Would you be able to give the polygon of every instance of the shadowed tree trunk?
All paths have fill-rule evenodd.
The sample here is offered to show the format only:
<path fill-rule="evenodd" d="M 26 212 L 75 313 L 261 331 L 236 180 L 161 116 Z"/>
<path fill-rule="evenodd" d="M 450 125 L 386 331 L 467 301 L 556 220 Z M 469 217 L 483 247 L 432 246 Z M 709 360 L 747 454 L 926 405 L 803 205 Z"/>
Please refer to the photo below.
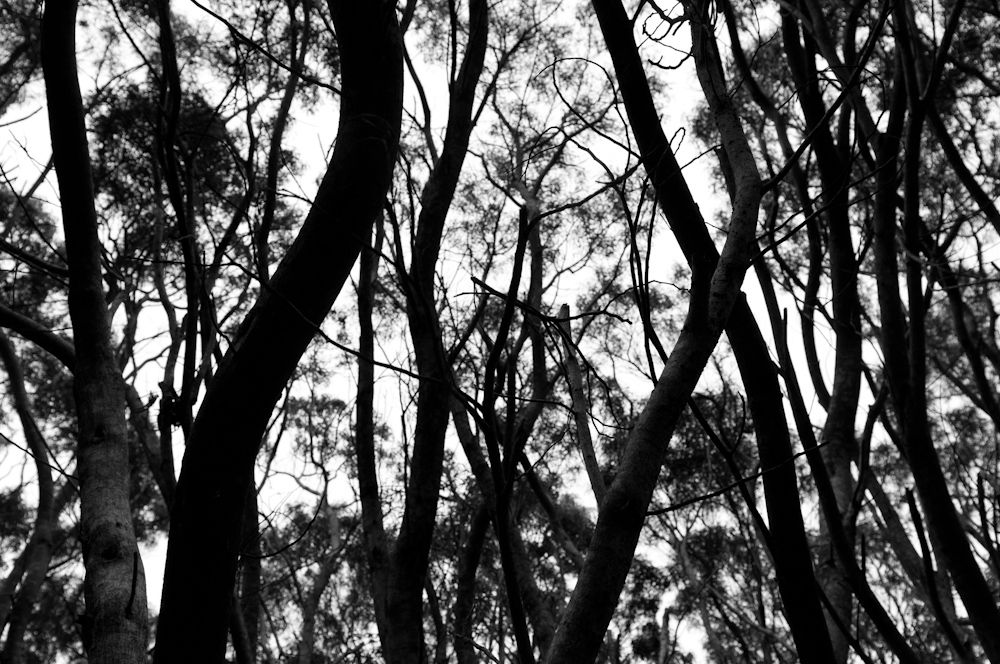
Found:
<path fill-rule="evenodd" d="M 254 461 L 271 412 L 303 353 L 344 284 L 382 206 L 397 155 L 402 101 L 402 51 L 394 4 L 383 2 L 360 3 L 329 1 L 338 37 L 341 72 L 340 124 L 333 155 L 314 202 L 298 236 L 237 333 L 208 390 L 189 438 L 173 505 L 155 662 L 162 663 L 186 661 L 223 661 L 238 558 L 243 540 L 243 521 L 247 492 L 252 490 Z"/>
<path fill-rule="evenodd" d="M 453 627 L 454 651 L 458 664 L 477 664 L 480 660 L 474 642 L 473 628 L 474 624 L 473 607 L 474 609 L 477 574 L 489 524 L 489 512 L 485 504 L 478 508 L 471 524 L 458 564 L 455 597 L 453 608 Z"/>
<path fill-rule="evenodd" d="M 383 526 L 375 457 L 372 354 L 374 350 L 372 323 L 373 291 L 377 258 L 368 251 L 362 258 L 362 272 L 358 292 L 361 332 L 356 446 L 365 548 L 371 579 L 375 613 L 384 657 L 391 664 L 425 660 L 423 632 L 423 598 L 443 468 L 445 435 L 450 417 L 450 366 L 446 363 L 435 300 L 434 276 L 446 219 L 467 154 L 474 122 L 473 111 L 477 86 L 483 69 L 488 37 L 488 2 L 476 0 L 469 5 L 469 38 L 458 75 L 451 85 L 449 117 L 443 146 L 421 195 L 421 205 L 412 252 L 412 264 L 408 273 L 400 269 L 400 278 L 404 285 L 415 361 L 420 376 L 416 402 L 417 406 L 405 506 L 398 535 L 391 544 Z"/>
<path fill-rule="evenodd" d="M 694 250 L 707 231 L 659 124 L 632 32 L 632 26 L 619 0 L 594 0 L 593 4 L 619 79 L 630 123 L 639 144 L 643 164 L 657 190 L 659 201 L 692 269 L 689 310 L 681 334 L 629 439 L 617 474 L 604 496 L 586 560 L 569 604 L 558 627 L 548 659 L 549 664 L 593 661 L 599 650 L 627 576 L 669 440 L 690 395 L 715 346 L 735 304 L 748 262 L 760 201 L 760 178 L 727 92 L 713 38 L 702 24 L 704 7 L 692 19 L 694 52 L 702 85 L 734 176 L 733 205 L 729 234 L 721 257 L 711 241 Z"/>
<path fill-rule="evenodd" d="M 835 142 L 816 72 L 816 54 L 809 39 L 802 46 L 797 20 L 790 9 L 782 9 L 783 43 L 791 72 L 799 92 L 798 97 L 806 122 L 822 185 L 823 216 L 828 235 L 835 344 L 834 378 L 827 407 L 827 417 L 821 436 L 822 454 L 849 544 L 854 547 L 854 512 L 850 509 L 854 488 L 849 452 L 854 446 L 854 426 L 860 391 L 862 363 L 862 344 L 857 284 L 858 268 L 852 241 L 849 208 L 850 176 L 850 151 Z M 848 636 L 837 626 L 851 624 L 852 597 L 844 572 L 830 543 L 829 525 L 824 518 L 821 524 L 817 577 L 837 616 L 828 616 L 828 627 L 837 661 L 846 662 L 848 654 Z M 807 8 L 801 6 L 798 12 L 807 12 Z"/>
<path fill-rule="evenodd" d="M 873 245 L 886 372 L 893 402 L 903 430 L 902 451 L 911 470 L 931 536 L 965 606 L 986 655 L 992 662 L 1000 662 L 1000 611 L 979 566 L 953 502 L 931 432 L 927 409 L 926 325 L 924 296 L 920 198 L 920 165 L 921 129 L 936 80 L 917 76 L 913 61 L 907 62 L 907 17 L 901 7 L 895 15 L 901 31 L 897 36 L 898 55 L 891 120 L 876 149 L 878 184 L 874 222 Z M 901 238 L 905 247 L 905 269 L 909 317 L 905 314 L 899 284 L 897 254 L 897 183 L 894 177 L 905 141 L 906 159 L 903 168 L 903 218 Z M 945 54 L 963 4 L 956 4 L 941 45 Z M 904 132 L 904 110 L 911 114 Z"/>
<path fill-rule="evenodd" d="M 880 190 L 874 223 L 874 247 L 886 371 L 894 404 L 903 428 L 903 452 L 910 468 L 931 535 L 940 545 L 940 555 L 969 614 L 972 624 L 989 659 L 994 662 L 1000 661 L 1000 635 L 994 627 L 1000 623 L 1000 611 L 982 573 L 955 508 L 931 434 L 926 405 L 926 357 L 921 248 L 914 221 L 918 180 L 905 184 L 912 198 L 907 197 L 903 239 L 906 243 L 909 316 L 908 326 L 899 290 L 896 251 L 896 213 L 895 188 L 884 187 L 891 192 L 883 195 Z M 892 170 L 897 162 L 900 141 L 888 133 L 879 152 L 879 173 Z M 914 169 L 907 168 L 908 176 L 915 179 Z M 909 346 L 899 343 L 899 339 L 909 339 Z"/>
<path fill-rule="evenodd" d="M 239 598 L 239 606 L 244 618 L 248 647 L 253 660 L 256 661 L 261 607 L 261 554 L 257 488 L 252 486 L 247 494 L 247 502 L 245 507 L 242 550 L 244 554 L 240 562 L 241 570 L 241 578 Z"/>
<path fill-rule="evenodd" d="M 681 336 L 633 433 L 623 463 L 635 464 L 628 473 L 620 471 L 604 500 L 619 492 L 617 507 L 603 504 L 586 566 L 557 633 L 551 662 L 581 661 L 597 650 L 627 571 L 625 551 L 630 562 L 643 516 L 659 469 L 665 432 L 672 431 L 689 392 L 687 372 L 699 375 L 717 338 L 714 325 L 726 323 L 755 418 L 762 465 L 770 471 L 763 476 L 778 584 L 801 661 L 832 663 L 830 644 L 813 578 L 812 565 L 802 519 L 794 468 L 785 462 L 793 455 L 782 409 L 776 369 L 768 357 L 767 347 L 744 299 L 736 296 L 743 275 L 728 284 L 720 275 L 741 270 L 748 265 L 733 254 L 747 250 L 734 236 L 736 229 L 752 234 L 759 203 L 759 178 L 725 89 L 713 42 L 694 31 L 699 75 L 721 134 L 734 177 L 732 228 L 721 260 L 671 151 L 654 106 L 627 15 L 619 0 L 595 0 L 593 4 L 615 67 L 629 119 L 647 172 L 657 191 L 657 199 L 692 269 L 692 307 Z M 699 321 L 696 315 L 697 298 L 709 295 L 693 287 L 719 265 L 712 294 L 736 300 L 720 320 Z M 722 287 L 734 289 L 723 296 Z M 586 645 L 579 634 L 587 633 Z M 692 353 L 685 359 L 680 351 Z"/>
<path fill-rule="evenodd" d="M 78 78 L 75 45 L 77 4 L 74 0 L 46 3 L 42 21 L 42 60 L 54 164 L 59 187 L 69 278 L 69 306 L 75 349 L 73 388 L 78 430 L 78 471 L 81 487 L 80 535 L 86 572 L 84 586 L 86 613 L 81 618 L 84 646 L 91 664 L 145 662 L 148 637 L 145 579 L 135 538 L 127 490 L 129 474 L 123 381 L 111 343 L 110 321 L 104 298 L 101 257 L 90 155 Z"/>

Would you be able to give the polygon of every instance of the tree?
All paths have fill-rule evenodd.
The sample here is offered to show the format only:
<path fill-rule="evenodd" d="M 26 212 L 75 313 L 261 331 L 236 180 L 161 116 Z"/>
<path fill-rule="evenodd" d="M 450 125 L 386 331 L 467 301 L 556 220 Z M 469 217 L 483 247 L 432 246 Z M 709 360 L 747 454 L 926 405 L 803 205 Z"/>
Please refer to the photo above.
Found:
<path fill-rule="evenodd" d="M 330 9 L 339 37 L 338 45 L 341 76 L 341 120 L 335 149 L 308 218 L 254 307 L 247 315 L 217 371 L 191 430 L 171 512 L 171 529 L 155 660 L 165 662 L 209 652 L 219 659 L 224 651 L 247 494 L 251 487 L 253 465 L 271 411 L 303 352 L 339 292 L 381 207 L 395 159 L 401 109 L 402 69 L 394 7 L 385 5 L 357 8 L 332 4 Z M 205 641 L 188 638 L 195 631 L 205 635 Z M 384 82 L 384 87 L 365 84 L 372 79 Z M 247 407 L 256 417 L 246 417 Z"/>
<path fill-rule="evenodd" d="M 62 205 L 68 280 L 69 311 L 74 333 L 73 387 L 78 429 L 77 464 L 80 486 L 81 514 L 80 535 L 87 574 L 84 585 L 86 612 L 81 618 L 84 646 L 93 662 L 143 660 L 148 636 L 144 575 L 132 525 L 127 493 L 128 462 L 123 383 L 111 345 L 110 319 L 104 298 L 101 256 L 90 160 L 82 100 L 76 72 L 75 36 L 77 7 L 76 2 L 46 5 L 42 21 L 42 60 L 53 149 L 53 159 Z"/>

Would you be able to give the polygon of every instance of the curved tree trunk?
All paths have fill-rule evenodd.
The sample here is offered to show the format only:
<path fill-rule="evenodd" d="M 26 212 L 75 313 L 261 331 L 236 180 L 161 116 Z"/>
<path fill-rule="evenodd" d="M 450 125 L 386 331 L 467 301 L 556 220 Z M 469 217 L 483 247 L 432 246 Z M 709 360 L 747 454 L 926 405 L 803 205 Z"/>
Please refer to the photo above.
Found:
<path fill-rule="evenodd" d="M 708 231 L 688 191 L 658 120 L 632 32 L 632 26 L 619 0 L 594 0 L 593 4 L 615 66 L 630 121 L 640 148 L 643 164 L 657 190 L 660 205 L 664 210 L 691 266 L 692 280 L 689 310 L 681 334 L 628 441 L 617 476 L 606 491 L 587 557 L 572 597 L 557 630 L 548 660 L 549 664 L 594 661 L 626 579 L 662 463 L 668 441 L 737 300 L 746 268 L 760 203 L 760 178 L 726 90 L 713 38 L 703 24 L 705 7 L 692 19 L 692 33 L 698 73 L 734 175 L 733 206 L 729 234 L 721 258 L 711 242 L 695 251 Z"/>
<path fill-rule="evenodd" d="M 402 52 L 394 4 L 383 2 L 358 3 L 329 0 L 337 31 L 342 79 L 340 126 L 331 162 L 302 229 L 258 301 L 240 327 L 208 391 L 189 437 L 173 506 L 155 660 L 160 663 L 188 661 L 223 661 L 247 494 L 252 488 L 254 463 L 269 416 L 301 356 L 341 290 L 381 210 L 397 154 L 402 109 Z"/>
<path fill-rule="evenodd" d="M 312 584 L 307 593 L 302 606 L 302 623 L 298 654 L 299 664 L 312 664 L 315 649 L 317 616 L 322 604 L 322 598 L 337 567 L 341 548 L 338 511 L 327 503 L 325 494 L 321 499 L 319 511 L 323 519 L 329 520 L 334 526 L 331 530 L 332 538 L 328 545 L 330 549 L 319 561 L 319 568 L 312 579 Z"/>
<path fill-rule="evenodd" d="M 835 362 L 833 383 L 821 438 L 823 459 L 835 496 L 844 531 L 852 548 L 854 544 L 853 512 L 850 507 L 854 491 L 850 452 L 855 447 L 854 428 L 860 392 L 862 364 L 862 343 L 857 285 L 858 267 L 853 248 L 849 211 L 850 171 L 849 152 L 836 144 L 816 73 L 816 55 L 807 38 L 805 49 L 801 44 L 797 20 L 790 9 L 782 9 L 783 42 L 790 69 L 799 91 L 799 102 L 807 123 L 822 184 L 823 215 L 828 233 L 835 344 Z M 830 526 L 824 518 L 821 524 L 817 577 L 837 616 L 828 616 L 828 626 L 837 662 L 847 662 L 849 635 L 843 633 L 840 625 L 850 625 L 853 599 L 844 571 L 830 543 Z"/>
<path fill-rule="evenodd" d="M 716 341 L 714 325 L 729 320 L 729 309 L 720 321 L 698 321 L 691 312 L 670 359 L 630 439 L 624 463 L 636 464 L 626 472 L 620 471 L 604 500 L 585 570 L 559 628 L 550 662 L 572 662 L 595 653 L 627 571 L 619 561 L 630 560 L 656 476 L 650 473 L 654 460 L 662 458 L 661 439 L 673 428 L 693 384 L 690 371 L 696 380 Z M 723 302 L 722 287 L 735 288 L 726 295 L 737 301 L 727 328 L 745 380 L 752 412 L 768 412 L 754 421 L 770 425 L 758 434 L 762 463 L 773 471 L 763 476 L 779 587 L 800 656 L 803 662 L 832 662 L 829 639 L 813 580 L 812 566 L 801 516 L 794 470 L 785 461 L 792 456 L 787 427 L 774 416 L 774 404 L 780 402 L 776 370 L 768 358 L 764 342 L 744 300 L 737 295 L 743 274 L 726 284 L 721 263 L 712 288 Z M 691 266 L 693 283 L 712 273 L 720 259 L 661 128 L 632 33 L 632 26 L 619 0 L 593 0 L 615 68 L 629 117 L 646 169 L 658 194 L 658 201 Z M 759 201 L 759 185 L 753 185 L 757 175 L 734 113 L 725 105 L 726 97 L 718 62 L 702 51 L 699 74 L 725 141 L 737 185 L 732 197 L 734 201 L 733 226 L 721 261 L 736 260 L 726 276 L 746 265 L 730 253 L 747 249 L 733 244 L 735 230 L 753 233 Z M 606 616 L 586 615 L 595 603 Z M 700 291 L 692 288 L 692 307 L 711 305 L 694 301 Z M 585 634 L 589 645 L 584 645 L 580 635 Z"/>
<path fill-rule="evenodd" d="M 1000 662 L 1000 611 L 979 566 L 957 512 L 932 437 L 927 415 L 926 390 L 926 338 L 923 284 L 923 262 L 921 258 L 919 193 L 920 183 L 919 165 L 921 110 L 913 72 L 904 79 L 902 58 L 897 58 L 898 73 L 894 82 L 893 117 L 877 151 L 879 184 L 874 221 L 873 245 L 882 330 L 882 346 L 892 399 L 903 428 L 903 452 L 910 468 L 932 540 L 940 546 L 940 555 L 952 578 L 987 657 L 994 662 Z M 907 159 L 904 168 L 904 214 L 902 238 L 906 248 L 906 276 L 909 316 L 907 321 L 899 286 L 896 250 L 897 226 L 897 199 L 896 182 L 890 175 L 899 161 L 904 103 L 912 116 L 905 135 Z M 900 15 L 899 22 L 905 26 L 905 16 Z M 899 339 L 908 339 L 908 345 L 899 343 Z"/>

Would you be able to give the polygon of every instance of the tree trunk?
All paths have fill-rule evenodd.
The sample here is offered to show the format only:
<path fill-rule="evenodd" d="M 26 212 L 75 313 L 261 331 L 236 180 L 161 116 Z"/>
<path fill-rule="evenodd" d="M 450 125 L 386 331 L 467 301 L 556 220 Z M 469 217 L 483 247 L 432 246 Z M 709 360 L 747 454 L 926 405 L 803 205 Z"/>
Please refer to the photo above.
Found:
<path fill-rule="evenodd" d="M 403 517 L 397 537 L 390 547 L 383 525 L 374 454 L 372 398 L 372 301 L 375 261 L 363 266 L 363 284 L 359 284 L 359 312 L 362 328 L 362 356 L 359 369 L 358 431 L 356 439 L 366 553 L 371 574 L 376 619 L 385 660 L 391 664 L 424 661 L 423 622 L 423 597 L 434 529 L 444 456 L 445 436 L 450 415 L 450 390 L 451 369 L 446 360 L 435 303 L 434 278 L 444 227 L 467 153 L 474 121 L 473 114 L 475 95 L 486 53 L 488 33 L 488 2 L 475 0 L 469 4 L 469 38 L 458 75 L 451 86 L 449 118 L 440 158 L 436 162 L 420 198 L 421 209 L 416 227 L 410 272 L 399 275 L 405 287 L 407 312 L 419 380 L 411 462 Z"/>
<path fill-rule="evenodd" d="M 862 360 L 862 341 L 860 333 L 860 306 L 857 293 L 858 268 L 852 243 L 849 209 L 850 176 L 849 155 L 835 142 L 826 108 L 815 72 L 815 54 L 806 39 L 807 49 L 800 42 L 797 20 L 788 8 L 782 11 L 782 31 L 787 60 L 800 94 L 798 98 L 809 129 L 822 185 L 823 216 L 828 231 L 834 331 L 836 337 L 833 385 L 827 408 L 828 414 L 821 436 L 822 456 L 834 492 L 844 531 L 852 548 L 854 544 L 853 512 L 850 508 L 854 487 L 849 450 L 854 447 L 854 426 L 860 391 Z M 838 625 L 851 625 L 852 597 L 844 572 L 830 542 L 830 523 L 821 522 L 818 557 L 817 577 L 837 616 L 828 616 L 828 628 L 837 662 L 846 663 L 849 649 L 847 636 Z"/>
<path fill-rule="evenodd" d="M 564 304 L 559 310 L 560 326 L 563 337 L 563 347 L 566 376 L 572 400 L 572 408 L 577 430 L 577 440 L 598 508 L 602 502 L 606 489 L 605 482 L 595 452 L 591 435 L 587 401 L 583 387 L 583 378 L 572 339 L 569 306 Z"/>
<path fill-rule="evenodd" d="M 91 664 L 145 662 L 148 630 L 144 575 L 133 530 L 127 489 L 129 473 L 123 381 L 111 343 L 110 322 L 104 299 L 100 246 L 89 150 L 76 62 L 75 41 L 77 3 L 73 0 L 46 3 L 42 23 L 42 59 L 54 163 L 59 187 L 69 273 L 69 307 L 75 342 L 74 393 L 78 423 L 78 471 L 81 487 L 80 536 L 86 573 L 84 584 L 86 612 L 81 618 L 85 647 Z"/>
<path fill-rule="evenodd" d="M 246 553 L 240 561 L 241 571 L 241 578 L 239 598 L 239 606 L 244 618 L 248 646 L 253 662 L 257 659 L 261 605 L 261 585 L 262 561 L 260 541 L 258 498 L 256 487 L 251 486 L 247 496 L 244 519 L 242 551 Z"/>
<path fill-rule="evenodd" d="M 738 298 L 729 327 L 729 338 L 741 360 L 741 372 L 747 382 L 750 405 L 758 425 L 770 424 L 770 430 L 758 432 L 762 463 L 773 470 L 764 476 L 778 584 L 800 656 L 803 662 L 831 662 L 829 640 L 813 578 L 812 566 L 801 515 L 794 469 L 785 462 L 792 454 L 787 430 L 773 414 L 781 412 L 776 370 L 769 360 L 764 342 L 744 300 Z M 661 128 L 632 32 L 632 26 L 619 0 L 597 0 L 593 2 L 617 73 L 628 115 L 647 172 L 658 194 L 658 201 L 692 268 L 693 282 L 714 269 L 718 254 Z M 696 346 L 706 341 L 705 330 L 692 329 L 693 338 L 686 337 L 692 315 L 689 320 L 628 444 L 647 453 L 631 462 L 650 467 L 657 458 L 656 444 L 675 424 L 681 408 L 676 399 L 686 402 L 687 393 L 660 394 L 670 380 L 687 380 L 686 371 L 700 373 L 703 366 L 685 366 L 680 363 L 689 342 Z M 588 632 L 589 649 L 604 633 L 596 634 L 597 621 L 608 622 L 595 616 L 588 627 L 582 615 L 572 616 L 585 578 L 583 574 L 558 631 L 551 661 L 573 661 L 585 651 L 579 634 Z M 630 514 L 639 524 L 627 525 L 616 507 L 601 510 L 594 542 L 622 538 L 620 544 L 603 552 L 605 570 L 618 569 L 610 563 L 635 543 L 623 533 L 641 525 L 642 514 Z M 751 166 L 741 160 L 734 169 L 743 188 L 734 192 L 734 229 L 737 222 L 755 227 L 757 205 L 752 206 L 752 215 L 738 206 L 753 189 L 745 179 Z M 613 610 L 612 584 L 620 583 L 605 572 L 579 603 L 599 601 L 608 603 L 607 620 Z M 643 493 L 621 498 L 632 512 L 634 501 L 648 500 L 636 477 L 620 472 L 608 493 L 606 500 L 626 486 Z M 739 151 L 738 124 L 731 122 L 723 133 L 732 149 L 729 159 L 749 159 Z M 717 105 L 726 97 L 713 87 Z M 597 550 L 592 543 L 585 572 Z M 705 83 L 712 87 L 712 72 L 708 70 Z M 648 430 L 643 424 L 646 417 L 654 417 Z M 570 655 L 560 660 L 564 643 Z M 698 292 L 692 288 L 692 306 Z M 614 519 L 614 524 L 601 522 Z"/>
<path fill-rule="evenodd" d="M 510 515 L 510 530 L 509 528 L 514 564 L 516 568 L 518 590 L 521 597 L 528 620 L 533 632 L 533 644 L 538 649 L 540 658 L 544 660 L 550 647 L 556 627 L 556 619 L 549 599 L 541 588 L 537 584 L 525 544 L 513 515 Z"/>
<path fill-rule="evenodd" d="M 238 558 L 243 540 L 242 525 L 247 493 L 252 488 L 254 462 L 271 412 L 299 360 L 338 295 L 381 210 L 391 178 L 398 147 L 402 100 L 402 52 L 394 4 L 329 1 L 337 32 L 342 76 L 340 125 L 331 162 L 302 229 L 258 301 L 240 327 L 209 388 L 189 438 L 173 505 L 155 662 L 162 663 L 186 661 L 223 661 Z"/>
<path fill-rule="evenodd" d="M 685 251 L 692 273 L 689 311 L 680 336 L 628 441 L 618 473 L 605 495 L 583 569 L 556 633 L 548 660 L 549 664 L 593 661 L 596 657 L 627 576 L 668 443 L 682 411 L 715 346 L 737 299 L 748 261 L 760 200 L 760 178 L 721 78 L 721 63 L 704 61 L 715 57 L 714 43 L 698 20 L 692 27 L 696 58 L 701 60 L 698 73 L 734 173 L 733 207 L 729 233 L 721 258 L 710 241 L 708 251 L 693 251 L 689 240 L 708 232 L 687 189 L 656 115 L 632 32 L 632 26 L 619 0 L 594 0 L 593 4 L 618 75 L 629 119 L 639 144 L 644 166 L 658 191 L 659 203 L 666 209 L 682 200 L 691 202 L 681 215 L 668 214 L 673 230 Z"/>
<path fill-rule="evenodd" d="M 458 664 L 477 664 L 480 660 L 475 644 L 473 630 L 474 624 L 473 607 L 474 609 L 477 574 L 489 524 L 489 511 L 484 503 L 477 510 L 469 529 L 468 535 L 458 563 L 455 596 L 453 607 L 453 633 L 455 657 Z"/>
<path fill-rule="evenodd" d="M 926 400 L 926 329 L 923 280 L 922 239 L 920 235 L 920 182 L 919 161 L 924 90 L 918 89 L 915 74 L 906 70 L 914 65 L 897 58 L 899 71 L 894 80 L 893 115 L 878 151 L 879 174 L 873 243 L 882 328 L 882 346 L 893 402 L 903 427 L 903 453 L 910 468 L 932 540 L 940 546 L 940 555 L 952 578 L 987 657 L 994 662 L 1000 662 L 1000 611 L 979 566 L 956 510 L 931 433 Z M 899 158 L 904 102 L 910 113 L 905 139 L 903 240 L 906 250 L 906 277 L 909 318 L 907 327 L 899 288 L 896 253 L 896 181 L 887 172 L 894 170 Z M 906 18 L 900 11 L 896 20 L 905 30 Z M 898 340 L 908 339 L 908 348 Z"/>

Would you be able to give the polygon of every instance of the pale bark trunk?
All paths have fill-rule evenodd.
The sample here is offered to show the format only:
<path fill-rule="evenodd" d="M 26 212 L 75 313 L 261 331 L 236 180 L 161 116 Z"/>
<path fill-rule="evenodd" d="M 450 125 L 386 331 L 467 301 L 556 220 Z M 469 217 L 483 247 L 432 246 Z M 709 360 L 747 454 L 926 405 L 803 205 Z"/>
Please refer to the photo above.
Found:
<path fill-rule="evenodd" d="M 145 580 L 133 529 L 127 490 L 129 473 L 123 381 L 111 343 L 109 318 L 104 299 L 100 247 L 89 151 L 75 54 L 76 1 L 66 0 L 45 4 L 42 25 L 42 58 L 54 162 L 60 192 L 69 272 L 69 306 L 75 345 L 74 392 L 78 423 L 78 473 L 81 485 L 81 512 L 80 535 L 86 572 L 84 586 L 86 613 L 82 617 L 84 644 L 91 664 L 145 662 L 148 637 Z"/>

